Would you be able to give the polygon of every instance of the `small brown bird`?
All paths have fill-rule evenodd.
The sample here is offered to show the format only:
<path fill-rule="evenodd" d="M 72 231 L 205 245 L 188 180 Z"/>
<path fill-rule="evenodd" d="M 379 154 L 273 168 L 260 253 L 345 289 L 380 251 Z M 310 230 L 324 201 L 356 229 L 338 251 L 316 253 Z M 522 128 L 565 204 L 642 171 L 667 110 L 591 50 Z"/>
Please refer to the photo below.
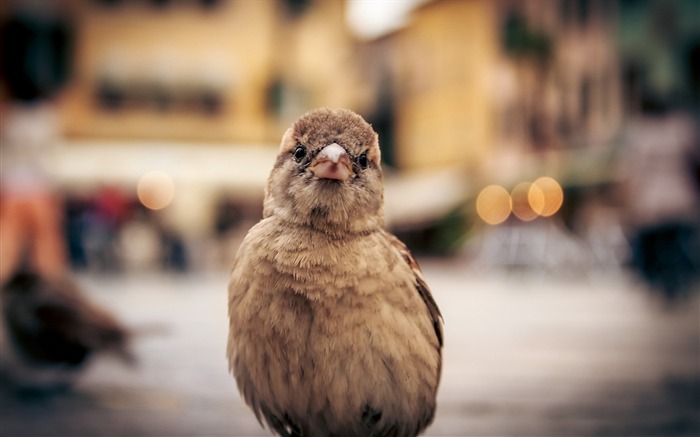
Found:
<path fill-rule="evenodd" d="M 74 282 L 67 277 L 47 278 L 31 272 L 19 272 L 0 289 L 0 370 L 4 379 L 17 389 L 45 391 L 70 387 L 94 355 L 105 352 L 113 352 L 130 363 L 133 359 L 128 347 L 130 332 L 109 313 L 88 300 Z"/>
<path fill-rule="evenodd" d="M 436 406 L 436 393 L 441 373 L 442 325 L 440 312 L 416 264 L 405 245 L 383 228 L 383 190 L 378 136 L 362 117 L 347 109 L 317 109 L 300 117 L 282 137 L 280 152 L 269 177 L 265 195 L 263 219 L 249 231 L 240 248 L 234 264 L 229 286 L 230 328 L 228 346 L 229 365 L 243 397 L 257 417 L 282 436 L 416 436 L 432 422 Z"/>

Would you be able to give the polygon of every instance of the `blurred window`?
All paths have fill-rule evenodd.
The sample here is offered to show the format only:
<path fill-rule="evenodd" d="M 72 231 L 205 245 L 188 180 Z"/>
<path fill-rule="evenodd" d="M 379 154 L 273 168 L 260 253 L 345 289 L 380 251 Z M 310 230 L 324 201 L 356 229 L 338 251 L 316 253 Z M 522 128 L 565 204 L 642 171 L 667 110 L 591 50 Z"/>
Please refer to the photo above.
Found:
<path fill-rule="evenodd" d="M 168 111 L 173 108 L 174 103 L 174 98 L 172 90 L 168 89 L 168 87 L 156 83 L 149 85 L 149 89 L 145 97 L 147 98 L 156 110 L 164 112 Z"/>
<path fill-rule="evenodd" d="M 520 11 L 511 10 L 503 23 L 501 34 L 502 44 L 505 51 L 512 56 L 517 57 L 533 57 L 542 60 L 546 59 L 551 55 L 552 47 L 552 42 L 550 37 L 539 29 L 533 28 Z"/>
<path fill-rule="evenodd" d="M 220 92 L 216 90 L 201 90 L 199 97 L 199 105 L 200 109 L 204 114 L 212 116 L 219 114 L 222 112 L 224 104 L 224 99 Z"/>
<path fill-rule="evenodd" d="M 308 8 L 312 0 L 281 0 L 290 16 L 295 18 L 303 14 Z"/>
<path fill-rule="evenodd" d="M 149 0 L 149 1 L 154 7 L 161 8 L 169 6 L 170 0 Z"/>
<path fill-rule="evenodd" d="M 118 5 L 124 2 L 121 0 L 93 0 L 93 2 L 100 6 L 108 6 L 106 7 L 114 6 Z"/>
<path fill-rule="evenodd" d="M 98 82 L 96 93 L 97 104 L 103 108 L 112 110 L 121 109 L 124 103 L 125 98 L 125 94 L 121 88 L 116 84 L 104 79 Z"/>
<path fill-rule="evenodd" d="M 581 123 L 583 124 L 587 123 L 590 114 L 591 104 L 592 80 L 588 77 L 584 77 L 580 84 L 579 109 L 579 118 Z"/>
<path fill-rule="evenodd" d="M 217 7 L 221 4 L 221 0 L 198 0 L 199 4 L 205 9 L 212 9 Z"/>
<path fill-rule="evenodd" d="M 502 42 L 506 51 L 512 54 L 519 54 L 522 50 L 521 46 L 526 32 L 526 23 L 524 17 L 518 12 L 512 11 L 508 13 L 503 25 L 502 34 Z"/>
<path fill-rule="evenodd" d="M 591 12 L 590 10 L 591 6 L 589 0 L 577 0 L 577 19 L 579 26 L 583 27 L 587 25 L 590 20 Z"/>

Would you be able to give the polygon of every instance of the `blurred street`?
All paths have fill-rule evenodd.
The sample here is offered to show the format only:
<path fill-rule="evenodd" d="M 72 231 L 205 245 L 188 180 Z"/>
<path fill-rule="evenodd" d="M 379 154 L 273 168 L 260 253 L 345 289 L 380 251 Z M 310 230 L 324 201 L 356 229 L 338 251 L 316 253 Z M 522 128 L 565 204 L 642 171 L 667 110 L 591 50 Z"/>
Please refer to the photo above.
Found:
<path fill-rule="evenodd" d="M 473 270 L 464 259 L 422 259 L 423 272 L 445 317 L 444 366 L 436 419 L 425 435 L 446 436 L 478 436 L 524 435 L 549 436 L 700 435 L 700 309 L 697 296 L 670 306 L 645 293 L 635 281 L 621 273 L 602 276 L 561 274 L 555 276 Z M 93 298 L 114 310 L 129 325 L 142 332 L 133 345 L 139 363 L 131 369 L 108 357 L 93 363 L 74 390 L 46 397 L 14 394 L 1 390 L 0 429 L 1 436 L 174 436 L 267 435 L 239 397 L 233 378 L 228 374 L 225 353 L 227 331 L 226 304 L 227 272 L 180 275 L 143 274 L 122 276 L 82 275 L 78 279 Z"/>

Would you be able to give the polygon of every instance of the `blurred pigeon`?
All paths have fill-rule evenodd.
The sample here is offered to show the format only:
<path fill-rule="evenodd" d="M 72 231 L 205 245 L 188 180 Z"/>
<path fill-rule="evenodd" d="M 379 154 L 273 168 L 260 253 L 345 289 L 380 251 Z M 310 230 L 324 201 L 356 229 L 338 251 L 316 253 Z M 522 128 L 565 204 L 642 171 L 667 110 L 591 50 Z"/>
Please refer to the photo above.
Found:
<path fill-rule="evenodd" d="M 377 134 L 363 118 L 349 110 L 318 109 L 301 116 L 283 136 L 280 152 L 269 178 L 265 195 L 263 219 L 250 230 L 239 250 L 229 284 L 230 329 L 228 347 L 229 365 L 243 397 L 260 421 L 261 417 L 273 431 L 283 436 L 416 436 L 432 422 L 436 406 L 436 393 L 441 373 L 442 325 L 440 312 L 415 262 L 405 245 L 383 228 L 383 185 Z"/>
<path fill-rule="evenodd" d="M 95 354 L 103 352 L 113 352 L 129 362 L 133 359 L 127 348 L 130 334 L 110 313 L 88 301 L 73 281 L 66 277 L 49 279 L 32 272 L 20 272 L 7 282 L 0 291 L 0 370 L 6 381 L 19 389 L 36 390 L 49 390 L 69 387 Z"/>

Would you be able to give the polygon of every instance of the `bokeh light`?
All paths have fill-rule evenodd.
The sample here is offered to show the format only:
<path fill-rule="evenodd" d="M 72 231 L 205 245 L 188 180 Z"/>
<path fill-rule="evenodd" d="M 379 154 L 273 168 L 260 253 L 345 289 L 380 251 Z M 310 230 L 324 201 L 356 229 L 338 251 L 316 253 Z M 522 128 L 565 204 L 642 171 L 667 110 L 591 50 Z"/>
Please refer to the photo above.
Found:
<path fill-rule="evenodd" d="M 546 200 L 545 199 L 545 195 L 542 189 L 536 184 L 532 183 L 529 187 L 527 195 L 528 203 L 532 211 L 538 215 L 541 215 L 541 212 L 544 208 Z"/>
<path fill-rule="evenodd" d="M 515 186 L 511 193 L 512 205 L 513 212 L 515 216 L 524 221 L 531 221 L 538 217 L 538 213 L 533 207 L 544 204 L 544 196 L 539 188 L 530 182 L 522 182 Z"/>
<path fill-rule="evenodd" d="M 153 210 L 159 210 L 168 206 L 172 201 L 174 197 L 174 183 L 171 177 L 165 172 L 156 170 L 147 173 L 139 180 L 137 188 L 137 195 L 140 202 L 146 207 Z"/>
<path fill-rule="evenodd" d="M 562 188 L 556 180 L 550 177 L 541 177 L 534 182 L 532 186 L 535 189 L 541 194 L 541 201 L 532 201 L 535 199 L 531 199 L 531 205 L 534 211 L 545 218 L 554 215 L 562 206 L 564 197 Z"/>
<path fill-rule="evenodd" d="M 506 189 L 497 185 L 491 185 L 484 188 L 477 197 L 476 206 L 477 213 L 482 220 L 487 223 L 493 225 L 499 224 L 505 221 L 511 213 L 512 207 L 511 197 Z"/>

